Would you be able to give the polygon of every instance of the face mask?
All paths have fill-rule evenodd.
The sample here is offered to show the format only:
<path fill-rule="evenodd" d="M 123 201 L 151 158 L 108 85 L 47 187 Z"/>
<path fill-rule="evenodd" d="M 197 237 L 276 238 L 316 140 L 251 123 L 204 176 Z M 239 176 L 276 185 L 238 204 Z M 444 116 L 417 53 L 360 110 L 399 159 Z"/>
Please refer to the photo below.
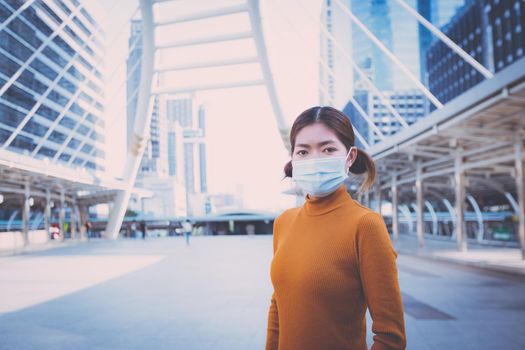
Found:
<path fill-rule="evenodd" d="M 292 161 L 292 178 L 296 183 L 304 192 L 314 196 L 323 197 L 335 191 L 344 181 L 348 176 L 348 169 L 346 166 L 346 161 L 353 147 L 352 147 L 346 156 L 342 156 L 321 158 L 315 158 L 304 160 L 300 160 Z"/>

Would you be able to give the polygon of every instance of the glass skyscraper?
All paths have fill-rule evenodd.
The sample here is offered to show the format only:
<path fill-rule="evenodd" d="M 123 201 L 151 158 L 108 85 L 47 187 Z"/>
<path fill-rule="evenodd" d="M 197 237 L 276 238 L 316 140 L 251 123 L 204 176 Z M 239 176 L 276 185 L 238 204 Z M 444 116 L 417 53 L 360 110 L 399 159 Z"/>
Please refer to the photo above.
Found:
<path fill-rule="evenodd" d="M 166 113 L 168 128 L 168 140 L 170 145 L 168 149 L 168 161 L 169 175 L 174 177 L 183 178 L 186 192 L 186 205 L 188 209 L 188 214 L 193 215 L 203 211 L 200 205 L 201 200 L 207 193 L 206 147 L 205 136 L 205 106 L 199 105 L 194 96 L 178 95 L 166 97 Z"/>
<path fill-rule="evenodd" d="M 105 121 L 103 116 L 105 104 L 104 87 L 104 34 L 84 2 L 75 0 L 35 1 L 28 5 L 22 1 L 0 0 L 0 144 L 3 149 L 32 156 L 36 158 L 47 158 L 53 162 L 101 171 L 105 171 Z"/>
<path fill-rule="evenodd" d="M 343 3 L 366 28 L 440 100 L 446 102 L 483 79 L 479 74 L 423 26 L 394 0 L 348 0 Z M 503 2 L 495 0 L 406 0 L 407 4 L 413 8 L 489 69 L 498 70 L 512 62 L 523 55 L 523 39 L 522 28 L 524 24 L 523 3 L 517 0 Z M 429 113 L 432 108 L 428 100 L 405 73 L 389 58 L 354 21 L 348 28 L 346 23 L 349 19 L 338 4 L 333 4 L 331 0 L 325 0 L 321 17 L 323 23 L 339 43 L 347 46 L 347 53 L 403 119 L 410 125 Z M 331 60 L 339 49 L 328 45 L 321 45 L 321 58 L 330 64 L 332 71 L 337 72 L 330 81 L 321 70 L 320 84 L 332 96 L 340 97 L 331 101 L 335 107 L 344 109 L 358 131 L 370 146 L 379 139 L 359 110 L 366 112 L 376 127 L 386 136 L 397 132 L 401 125 L 360 75 L 353 72 L 352 79 L 340 72 L 353 70 L 349 62 Z M 342 104 L 341 94 L 347 94 Z M 350 102 L 352 96 L 358 107 Z M 467 69 L 468 73 L 460 73 Z"/>
<path fill-rule="evenodd" d="M 524 56 L 525 44 L 525 36 L 523 32 L 525 25 L 525 2 L 518 0 L 501 1 L 495 0 L 485 0 L 481 1 L 468 1 L 442 30 L 446 34 L 468 53 L 488 69 L 494 72 L 501 70 Z M 435 40 L 430 46 L 426 55 L 429 85 L 430 89 L 442 102 L 446 102 L 458 96 L 480 82 L 484 79 L 482 75 L 442 43 Z"/>
<path fill-rule="evenodd" d="M 440 29 L 444 27 L 464 4 L 466 0 L 417 0 L 417 9 L 420 14 L 435 26 Z M 418 25 L 419 43 L 420 73 L 421 82 L 422 80 L 428 86 L 428 79 L 426 61 L 426 56 L 429 46 L 435 39 L 434 35 L 422 25 Z"/>

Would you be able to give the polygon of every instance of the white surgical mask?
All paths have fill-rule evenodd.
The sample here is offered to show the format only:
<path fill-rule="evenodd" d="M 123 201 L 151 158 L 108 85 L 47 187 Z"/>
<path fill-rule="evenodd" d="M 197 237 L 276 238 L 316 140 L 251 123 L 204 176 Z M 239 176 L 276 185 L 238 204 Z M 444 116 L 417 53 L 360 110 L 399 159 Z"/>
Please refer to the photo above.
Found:
<path fill-rule="evenodd" d="M 346 156 L 340 156 L 319 158 L 315 158 L 304 160 L 296 160 L 292 161 L 292 178 L 296 183 L 304 192 L 314 196 L 323 197 L 335 191 L 344 181 L 348 176 L 348 168 L 346 166 L 347 159 L 353 147 L 351 148 Z"/>

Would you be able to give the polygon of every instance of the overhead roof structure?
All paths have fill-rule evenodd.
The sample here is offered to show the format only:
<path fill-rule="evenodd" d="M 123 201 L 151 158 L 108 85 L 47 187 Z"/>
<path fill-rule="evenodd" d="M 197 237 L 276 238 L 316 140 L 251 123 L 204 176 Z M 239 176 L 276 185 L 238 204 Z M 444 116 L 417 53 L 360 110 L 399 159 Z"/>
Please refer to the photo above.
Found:
<path fill-rule="evenodd" d="M 131 147 L 128 151 L 124 174 L 127 187 L 118 193 L 113 211 L 110 216 L 106 232 L 107 237 L 116 238 L 130 197 L 131 185 L 135 181 L 141 157 L 146 144 L 154 98 L 162 95 L 226 89 L 261 85 L 266 87 L 279 131 L 285 147 L 289 147 L 288 130 L 279 101 L 268 59 L 257 0 L 229 0 L 213 2 L 191 2 L 192 7 L 185 8 L 183 2 L 172 0 L 139 0 L 142 23 L 142 37 L 143 49 L 141 61 L 141 85 L 138 92 L 136 114 Z M 174 75 L 189 71 L 218 68 L 224 70 L 235 67 L 239 68 L 255 64 L 259 67 L 260 75 L 255 78 L 223 76 L 216 79 L 197 83 L 178 80 Z M 180 50 L 197 48 L 222 47 L 221 52 L 229 54 L 224 58 L 217 58 L 210 53 L 196 57 L 195 55 L 185 62 L 179 60 L 183 55 Z M 194 23 L 207 29 L 188 35 L 188 25 Z M 250 52 L 233 48 L 234 43 L 242 43 L 254 47 Z M 229 18 L 236 18 L 232 23 L 245 23 L 245 28 L 228 28 Z M 169 62 L 162 61 L 164 56 L 170 56 Z"/>
<path fill-rule="evenodd" d="M 509 191 L 515 186 L 514 173 L 516 157 L 516 145 L 523 142 L 525 135 L 525 58 L 498 72 L 495 78 L 487 79 L 416 123 L 383 141 L 372 146 L 367 150 L 376 161 L 379 171 L 379 179 L 383 188 L 389 188 L 394 173 L 398 185 L 415 183 L 417 166 L 421 167 L 422 177 L 429 186 L 435 185 L 436 190 L 446 196 L 453 192 L 449 181 L 455 170 L 455 161 L 458 156 L 462 158 L 462 167 L 469 179 L 469 191 L 477 195 L 494 195 L 498 190 Z M 487 185 L 487 181 L 492 182 L 493 186 Z"/>

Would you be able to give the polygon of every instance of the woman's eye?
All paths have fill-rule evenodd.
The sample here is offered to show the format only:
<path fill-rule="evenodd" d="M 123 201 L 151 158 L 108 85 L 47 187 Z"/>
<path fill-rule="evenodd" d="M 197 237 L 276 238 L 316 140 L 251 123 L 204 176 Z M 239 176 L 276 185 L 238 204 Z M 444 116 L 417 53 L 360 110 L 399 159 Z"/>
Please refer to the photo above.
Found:
<path fill-rule="evenodd" d="M 299 155 L 305 155 L 306 153 L 306 151 L 305 150 L 301 150 L 296 153 Z"/>
<path fill-rule="evenodd" d="M 336 149 L 334 148 L 328 148 L 326 149 L 325 150 L 325 151 L 332 152 L 336 151 Z"/>

